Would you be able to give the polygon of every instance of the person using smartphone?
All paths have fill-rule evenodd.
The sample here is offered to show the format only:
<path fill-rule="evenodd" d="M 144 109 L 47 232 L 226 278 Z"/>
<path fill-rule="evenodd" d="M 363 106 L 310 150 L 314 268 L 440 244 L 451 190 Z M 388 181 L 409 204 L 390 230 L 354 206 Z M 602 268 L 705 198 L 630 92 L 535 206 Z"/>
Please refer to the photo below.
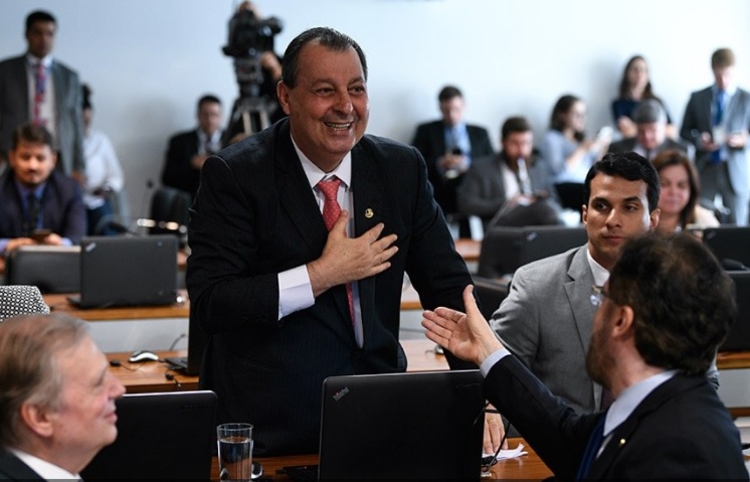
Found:
<path fill-rule="evenodd" d="M 86 214 L 80 184 L 72 178 L 55 169 L 57 156 L 52 147 L 52 136 L 44 127 L 33 125 L 20 126 L 14 133 L 12 149 L 9 154 L 9 168 L 0 177 L 0 254 L 4 256 L 20 246 L 40 244 L 51 245 L 71 245 L 79 243 L 86 232 Z"/>

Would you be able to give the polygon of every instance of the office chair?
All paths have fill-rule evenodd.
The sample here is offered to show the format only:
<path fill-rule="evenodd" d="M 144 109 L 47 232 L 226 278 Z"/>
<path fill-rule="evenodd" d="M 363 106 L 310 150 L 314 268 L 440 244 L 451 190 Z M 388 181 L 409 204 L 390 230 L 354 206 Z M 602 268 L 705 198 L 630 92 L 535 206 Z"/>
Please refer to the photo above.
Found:
<path fill-rule="evenodd" d="M 151 199 L 150 214 L 150 219 L 156 222 L 156 226 L 150 227 L 149 234 L 173 234 L 180 236 L 184 233 L 178 228 L 187 226 L 189 219 L 189 208 L 191 204 L 191 196 L 186 192 L 170 187 L 161 187 L 155 191 Z M 178 226 L 175 229 L 171 229 L 164 223 L 174 223 Z"/>
<path fill-rule="evenodd" d="M 501 302 L 505 299 L 508 294 L 508 284 L 503 283 L 476 275 L 473 278 L 474 292 L 476 296 L 481 304 L 481 310 L 482 314 L 487 320 L 491 319 L 492 315 L 498 308 Z"/>
<path fill-rule="evenodd" d="M 44 301 L 41 292 L 36 286 L 18 285 L 8 286 L 0 286 L 0 322 L 12 317 L 20 315 L 35 314 L 50 314 L 50 309 Z"/>
<path fill-rule="evenodd" d="M 80 246 L 46 246 L 41 245 L 37 246 L 21 246 L 10 253 L 6 258 L 6 285 L 29 285 L 37 287 L 43 293 L 75 293 L 80 291 Z"/>

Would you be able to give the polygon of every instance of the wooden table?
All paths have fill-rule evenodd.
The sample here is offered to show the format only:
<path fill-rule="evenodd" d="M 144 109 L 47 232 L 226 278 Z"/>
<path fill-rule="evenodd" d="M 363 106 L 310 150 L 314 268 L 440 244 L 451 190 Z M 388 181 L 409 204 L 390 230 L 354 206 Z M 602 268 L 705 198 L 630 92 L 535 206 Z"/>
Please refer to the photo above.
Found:
<path fill-rule="evenodd" d="M 481 245 L 481 241 L 477 241 L 469 238 L 459 238 L 455 242 L 456 251 L 462 256 L 465 261 L 470 262 L 475 262 L 479 260 Z"/>
<path fill-rule="evenodd" d="M 539 480 L 550 477 L 552 473 L 528 444 L 522 438 L 510 438 L 508 447 L 515 448 L 519 443 L 523 443 L 528 454 L 515 459 L 511 459 L 498 462 L 490 471 L 492 475 L 491 479 L 503 479 L 508 480 L 531 479 Z M 277 480 L 291 480 L 283 474 L 277 474 L 277 470 L 285 466 L 304 465 L 313 465 L 318 463 L 318 454 L 313 455 L 299 455 L 276 457 L 259 457 L 255 459 L 263 465 L 265 475 Z M 219 481 L 218 459 L 213 457 L 211 479 Z"/>
<path fill-rule="evenodd" d="M 61 312 L 88 321 L 137 320 L 167 318 L 185 318 L 189 317 L 190 304 L 188 299 L 186 290 L 179 290 L 178 293 L 184 301 L 175 303 L 171 305 L 159 306 L 102 308 L 82 309 L 70 303 L 67 298 L 71 294 L 51 294 L 43 295 L 44 300 L 53 312 Z"/>
<path fill-rule="evenodd" d="M 128 393 L 137 393 L 167 391 L 190 390 L 198 390 L 198 377 L 184 374 L 183 372 L 171 370 L 168 364 L 163 361 L 150 361 L 135 363 L 128 363 L 130 352 L 108 353 L 107 357 L 110 361 L 115 360 L 120 366 L 110 366 L 110 372 L 117 376 L 125 386 Z M 404 349 L 408 363 L 407 371 L 428 371 L 449 370 L 445 356 L 435 353 L 435 344 L 425 338 L 417 340 L 403 340 L 401 343 Z M 177 350 L 175 351 L 159 351 L 160 360 L 170 357 L 183 357 L 187 355 L 187 350 Z M 167 374 L 173 379 L 167 379 Z"/>

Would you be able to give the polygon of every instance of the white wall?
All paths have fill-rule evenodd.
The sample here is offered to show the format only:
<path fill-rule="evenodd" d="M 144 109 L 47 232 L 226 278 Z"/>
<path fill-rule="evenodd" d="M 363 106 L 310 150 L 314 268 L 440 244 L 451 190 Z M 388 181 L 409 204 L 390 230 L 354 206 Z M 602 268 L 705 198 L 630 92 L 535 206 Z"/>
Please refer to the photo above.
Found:
<path fill-rule="evenodd" d="M 466 93 L 468 120 L 488 126 L 495 139 L 503 118 L 515 114 L 527 114 L 539 135 L 546 127 L 550 109 L 560 94 L 572 92 L 588 100 L 590 132 L 611 121 L 608 108 L 625 62 L 633 53 L 643 53 L 651 64 L 653 86 L 679 124 L 690 92 L 711 83 L 710 55 L 717 47 L 730 46 L 737 54 L 739 83 L 750 88 L 750 2 L 743 0 L 565 0 L 276 0 L 256 0 L 264 15 L 276 15 L 284 21 L 284 29 L 276 38 L 276 49 L 280 54 L 294 35 L 311 26 L 328 25 L 349 34 L 359 42 L 369 57 L 371 116 L 369 132 L 409 142 L 417 123 L 437 117 L 437 91 L 446 83 L 455 83 Z M 124 166 L 132 216 L 146 215 L 148 205 L 147 179 L 158 183 L 166 142 L 171 133 L 194 126 L 194 103 L 205 92 L 215 92 L 225 103 L 227 114 L 238 93 L 231 62 L 220 50 L 226 41 L 226 25 L 237 0 L 4 0 L 0 34 L 0 58 L 24 52 L 23 23 L 27 13 L 36 8 L 48 9 L 57 16 L 59 29 L 54 55 L 75 69 L 94 88 L 95 126 L 109 134 Z"/>

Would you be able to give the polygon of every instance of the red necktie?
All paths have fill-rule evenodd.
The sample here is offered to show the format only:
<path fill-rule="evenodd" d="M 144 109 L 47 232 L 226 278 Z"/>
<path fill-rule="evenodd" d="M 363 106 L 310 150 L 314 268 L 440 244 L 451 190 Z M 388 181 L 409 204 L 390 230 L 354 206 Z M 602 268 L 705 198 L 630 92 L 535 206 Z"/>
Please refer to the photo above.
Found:
<path fill-rule="evenodd" d="M 43 126 L 47 123 L 41 116 L 41 105 L 44 103 L 46 87 L 46 70 L 42 62 L 38 61 L 35 65 L 35 90 L 33 110 L 33 119 L 32 121 L 34 125 Z"/>
<path fill-rule="evenodd" d="M 317 185 L 324 196 L 325 200 L 322 213 L 324 221 L 329 232 L 340 215 L 342 210 L 338 202 L 337 197 L 338 190 L 341 182 L 339 178 L 335 177 L 327 181 L 321 179 Z M 354 303 L 351 283 L 346 283 L 346 289 L 350 314 L 352 321 L 354 321 Z"/>

